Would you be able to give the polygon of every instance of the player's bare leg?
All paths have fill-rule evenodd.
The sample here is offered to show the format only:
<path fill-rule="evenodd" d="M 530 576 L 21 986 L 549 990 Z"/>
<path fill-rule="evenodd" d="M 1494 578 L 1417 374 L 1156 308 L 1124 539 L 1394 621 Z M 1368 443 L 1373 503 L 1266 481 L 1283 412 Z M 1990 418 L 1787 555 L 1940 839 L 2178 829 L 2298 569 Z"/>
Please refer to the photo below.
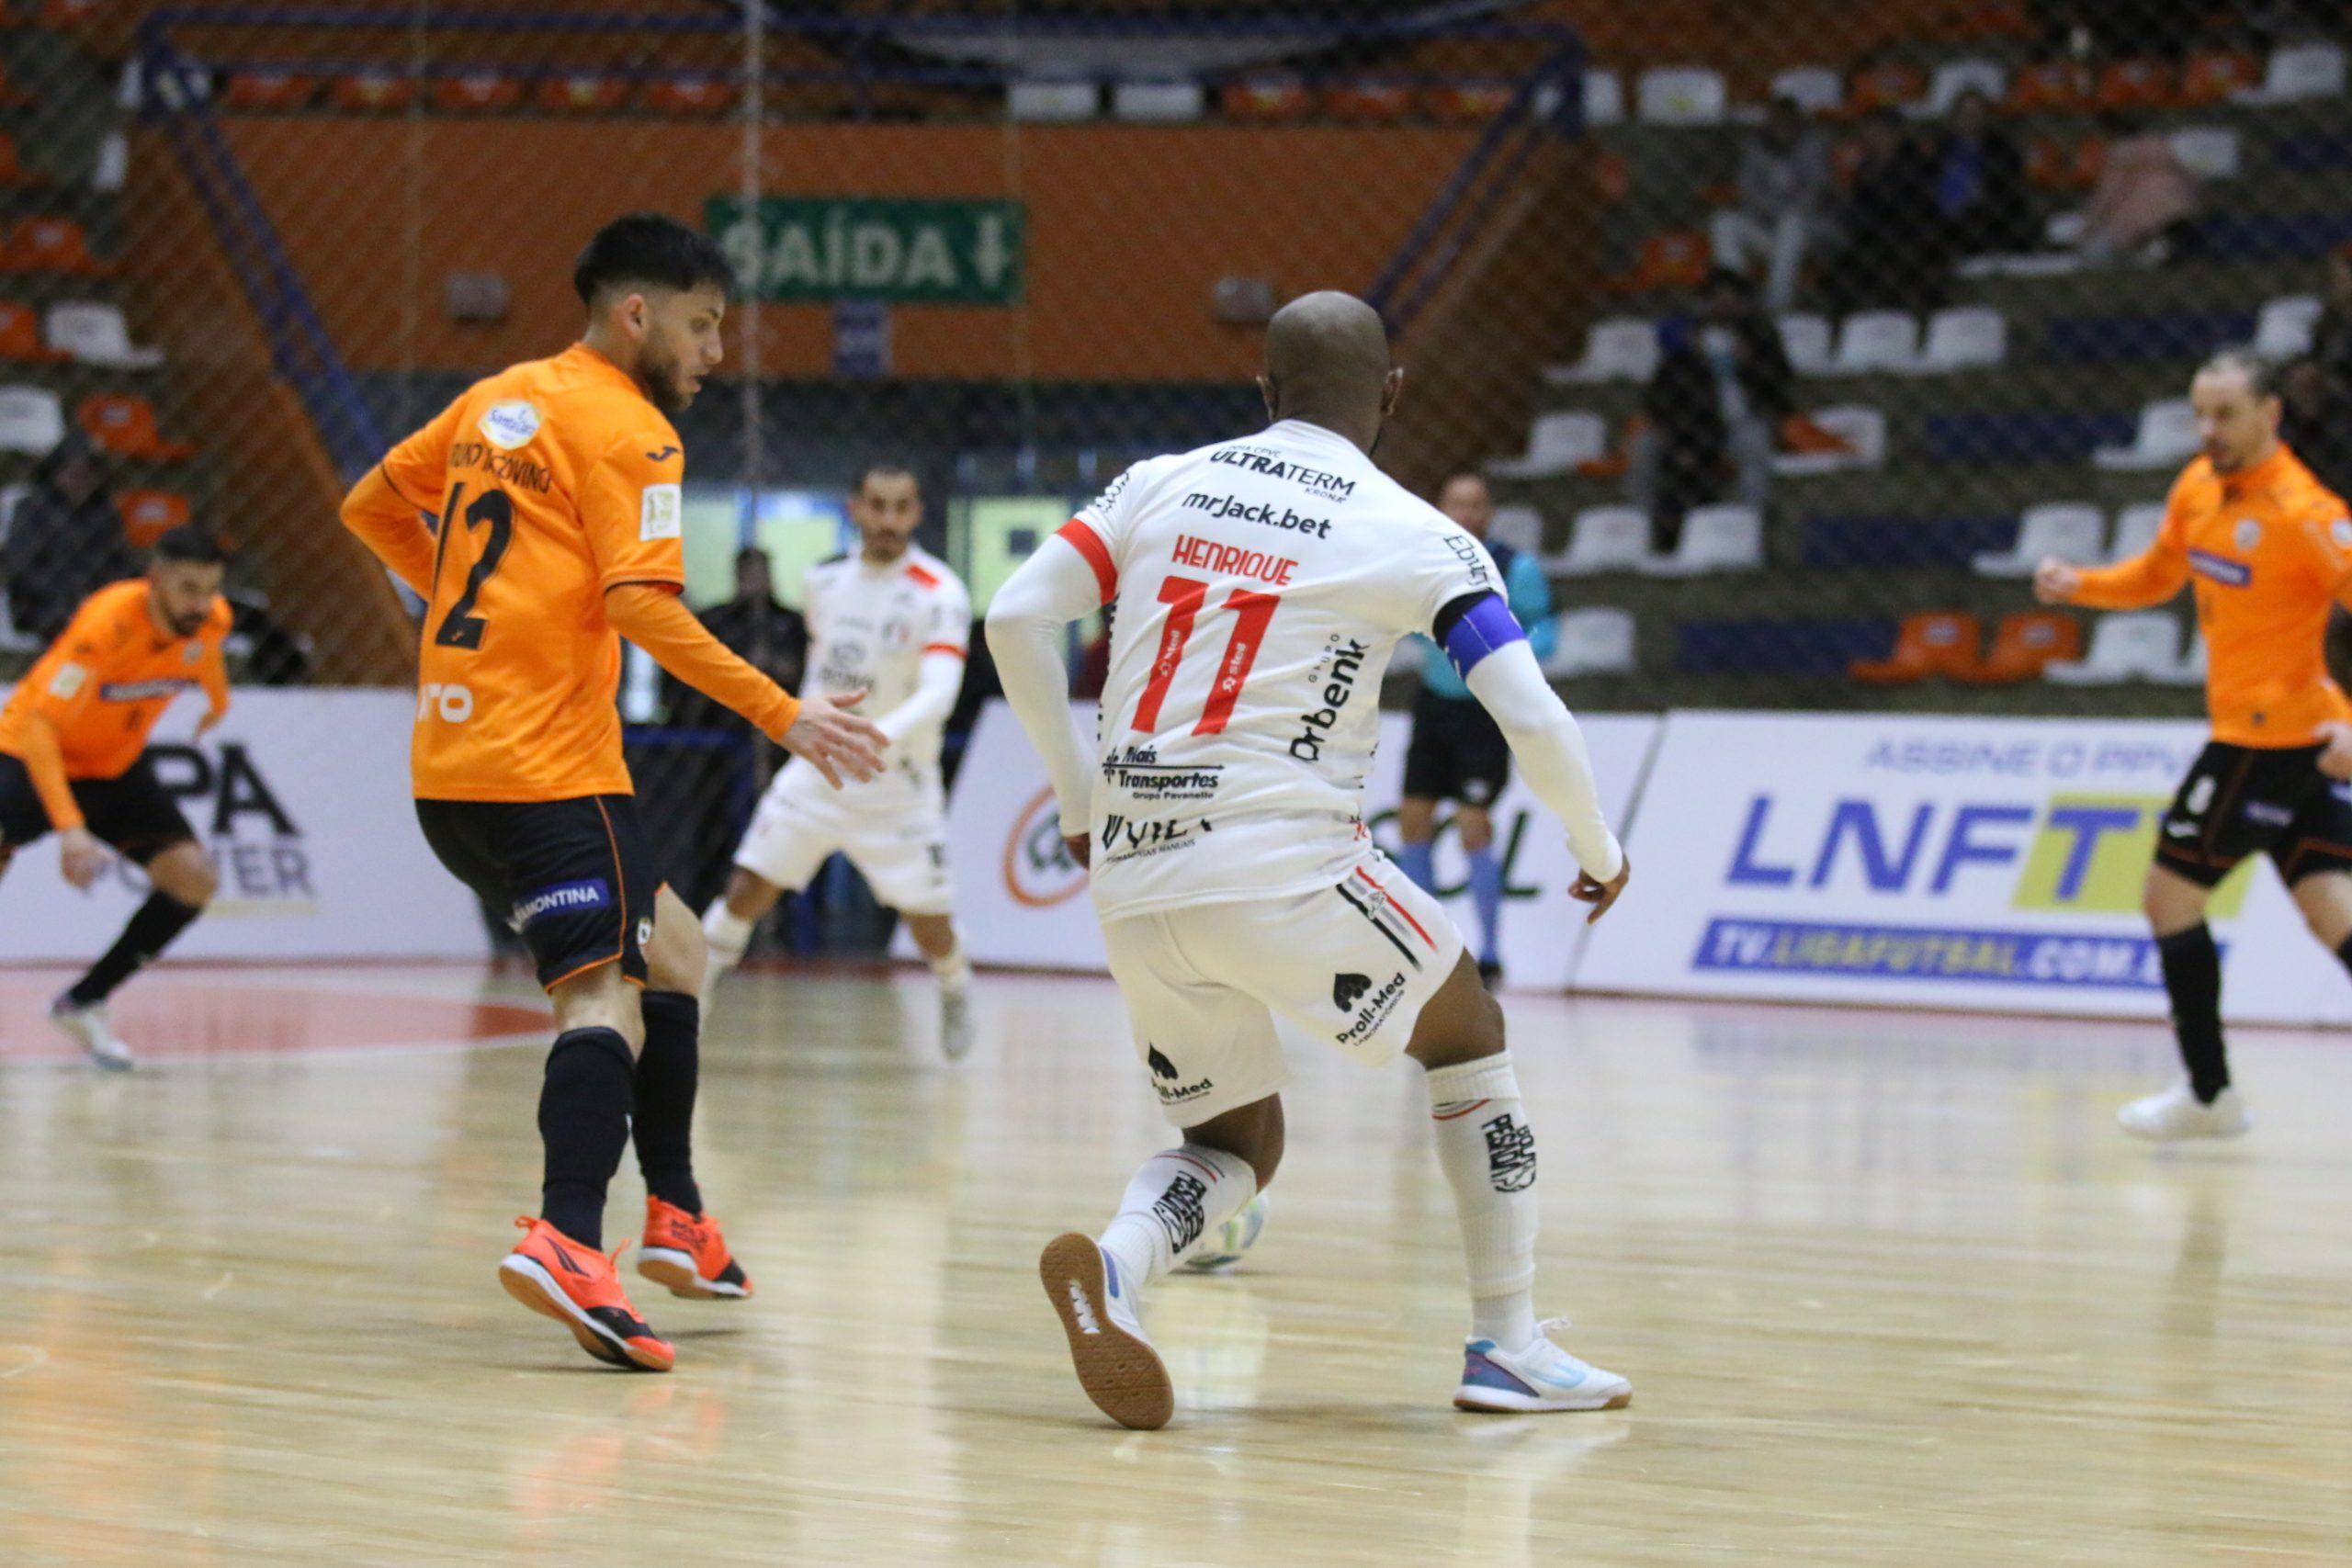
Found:
<path fill-rule="evenodd" d="M 2167 1089 L 2132 1101 L 2118 1111 L 2119 1124 L 2132 1134 L 2154 1141 L 2240 1135 L 2249 1125 L 2243 1101 L 2231 1086 L 2220 1012 L 2221 964 L 2219 951 L 2205 918 L 2211 890 L 2163 865 L 2151 865 L 2143 886 L 2143 905 L 2157 946 L 2186 1080 Z"/>
<path fill-rule="evenodd" d="M 1172 1382 L 1139 1325 L 1140 1302 L 1147 1286 L 1169 1272 L 1186 1251 L 1241 1212 L 1272 1177 L 1283 1152 L 1284 1130 L 1280 1097 L 1271 1096 L 1183 1130 L 1184 1143 L 1147 1159 L 1129 1183 L 1117 1213 L 1099 1239 L 1070 1232 L 1050 1242 L 1040 1258 L 1041 1281 L 1063 1325 L 1080 1384 L 1100 1410 L 1125 1427 L 1154 1430 L 1165 1425 L 1173 1412 Z"/>
<path fill-rule="evenodd" d="M 752 1294 L 752 1284 L 730 1256 L 718 1224 L 707 1213 L 693 1167 L 691 1133 L 698 1089 L 700 1006 L 696 996 L 704 984 L 708 957 L 703 930 L 680 898 L 665 886 L 657 895 L 654 934 L 646 950 L 648 981 L 641 1000 L 644 1041 L 637 1063 L 633 1141 L 648 1191 L 646 1224 L 636 1266 L 640 1275 L 662 1284 L 675 1295 L 701 1299 L 743 1299 Z"/>
<path fill-rule="evenodd" d="M 732 870 L 726 889 L 705 913 L 701 925 L 706 954 L 703 977 L 695 991 L 705 1012 L 710 1008 L 718 982 L 741 962 L 755 927 L 782 896 L 782 888 L 740 865 Z"/>
<path fill-rule="evenodd" d="M 910 937 L 924 956 L 938 982 L 941 1009 L 940 1040 L 943 1055 L 949 1060 L 957 1060 L 968 1054 L 974 1040 L 969 992 L 973 968 L 963 949 L 953 919 L 946 915 L 909 913 L 906 918 Z"/>
<path fill-rule="evenodd" d="M 1407 1054 L 1425 1069 L 1440 1163 L 1454 1198 L 1467 1265 L 1473 1319 L 1463 1377 L 1454 1397 L 1456 1407 L 1487 1413 L 1616 1409 L 1631 1402 L 1632 1388 L 1624 1378 L 1587 1364 L 1553 1343 L 1533 1310 L 1536 1151 L 1507 1048 L 1502 1011 L 1482 983 L 1476 964 L 1466 954 L 1419 1017 Z"/>
<path fill-rule="evenodd" d="M 51 1017 L 59 1028 L 83 1046 L 99 1066 L 111 1070 L 130 1070 L 133 1060 L 130 1048 L 113 1032 L 105 1003 L 116 988 L 151 961 L 201 915 L 217 891 L 217 875 L 209 859 L 194 841 L 181 840 L 154 854 L 145 867 L 153 891 L 133 914 L 115 943 L 83 976 L 52 1002 Z"/>

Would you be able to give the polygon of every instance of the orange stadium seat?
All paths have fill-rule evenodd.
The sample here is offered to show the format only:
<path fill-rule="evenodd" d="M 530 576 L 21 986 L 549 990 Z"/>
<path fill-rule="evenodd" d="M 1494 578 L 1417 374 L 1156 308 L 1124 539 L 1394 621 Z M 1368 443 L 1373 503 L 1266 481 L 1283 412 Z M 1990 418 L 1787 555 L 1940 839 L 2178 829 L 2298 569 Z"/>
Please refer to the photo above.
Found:
<path fill-rule="evenodd" d="M 435 107 L 442 112 L 457 114 L 501 114 L 513 111 L 522 104 L 526 88 L 521 81 L 492 73 L 480 72 L 435 82 L 432 100 Z"/>
<path fill-rule="evenodd" d="M 96 393 L 85 399 L 77 409 L 77 422 L 94 442 L 117 457 L 164 463 L 183 461 L 196 454 L 195 445 L 167 438 L 160 431 L 157 412 L 150 400 L 133 395 Z"/>
<path fill-rule="evenodd" d="M 30 306 L 12 301 L 0 301 L 0 359 L 13 364 L 56 364 L 72 360 L 72 354 L 51 347 L 41 337 L 39 312 Z"/>
<path fill-rule="evenodd" d="M 176 492 L 159 490 L 137 490 L 124 492 L 119 499 L 119 509 L 126 535 L 135 548 L 149 548 L 164 533 L 188 522 L 192 512 L 187 498 Z"/>
<path fill-rule="evenodd" d="M 1941 675 L 1962 678 L 1976 667 L 1983 632 L 1977 616 L 1962 612 L 1939 611 L 1911 615 L 1901 622 L 1891 656 L 1884 660 L 1858 660 L 1849 666 L 1849 677 L 1858 682 L 1872 684 L 1902 684 Z"/>
<path fill-rule="evenodd" d="M 1903 107 L 1924 97 L 1928 84 L 1925 73 L 1917 66 L 1905 62 L 1885 61 L 1857 71 L 1849 85 L 1848 112 L 1859 115 L 1883 107 Z"/>
<path fill-rule="evenodd" d="M 315 76 L 274 70 L 255 70 L 232 73 L 224 87 L 221 101 L 226 108 L 249 111 L 289 111 L 308 107 L 318 93 L 319 82 Z"/>
<path fill-rule="evenodd" d="M 2139 58 L 2111 61 L 2100 71 L 2092 97 L 2092 107 L 2101 111 L 2169 107 L 2177 100 L 2177 81 L 2170 62 L 2159 59 Z"/>
<path fill-rule="evenodd" d="M 546 80 L 540 84 L 535 95 L 535 105 L 545 113 L 601 115 L 616 113 L 626 107 L 629 94 L 629 84 L 626 79 L 591 74 L 577 74 Z"/>
<path fill-rule="evenodd" d="M 417 85 L 413 77 L 386 71 L 370 71 L 335 78 L 330 88 L 330 101 L 336 109 L 356 113 L 379 113 L 404 111 L 414 100 Z"/>
<path fill-rule="evenodd" d="M 1698 230 L 1671 230 L 1654 234 L 1643 243 L 1632 272 L 1613 283 L 1618 292 L 1634 293 L 1697 288 L 1703 283 L 1712 260 L 1708 237 Z"/>
<path fill-rule="evenodd" d="M 2203 106 L 2224 102 L 2237 91 L 2257 85 L 2263 76 L 2263 62 L 2251 52 L 2222 50 L 2192 53 L 2183 67 L 2179 88 L 2179 100 L 2188 106 Z"/>
<path fill-rule="evenodd" d="M 1461 84 L 1431 89 L 1425 96 L 1425 111 L 1433 118 L 1445 123 L 1483 123 L 1500 115 L 1510 104 L 1515 89 L 1506 83 Z"/>
<path fill-rule="evenodd" d="M 2108 145 L 2102 138 L 2091 137 L 2074 146 L 2055 138 L 2038 138 L 2028 147 L 2027 174 L 2029 184 L 2037 188 L 2056 192 L 2076 191 L 2095 186 L 2103 166 Z"/>
<path fill-rule="evenodd" d="M 1324 111 L 1334 118 L 1357 123 L 1394 123 L 1408 118 L 1414 107 L 1412 89 L 1406 85 L 1376 80 L 1363 80 L 1335 85 L 1324 94 Z"/>
<path fill-rule="evenodd" d="M 46 186 L 49 182 L 45 176 L 23 165 L 14 136 L 0 131 L 0 188 L 24 189 Z"/>
<path fill-rule="evenodd" d="M 1965 669 L 1949 671 L 1955 680 L 1975 684 L 2009 684 L 2037 679 L 2050 662 L 2081 658 L 2083 639 L 2080 623 L 2064 612 L 2050 610 L 2013 612 L 2001 619 L 1983 660 Z"/>
<path fill-rule="evenodd" d="M 677 77 L 655 83 L 647 91 L 644 101 L 648 108 L 658 113 L 677 116 L 713 116 L 726 112 L 736 102 L 737 89 L 732 83 L 712 77 Z"/>
<path fill-rule="evenodd" d="M 2103 169 L 2109 144 L 2103 137 L 2092 136 L 2086 139 L 2075 148 L 2071 163 L 2070 182 L 2073 188 L 2088 189 L 2097 185 Z"/>
<path fill-rule="evenodd" d="M 2013 79 L 2004 106 L 2007 111 L 2017 114 L 2060 111 L 2079 107 L 2087 96 L 2083 73 L 2070 61 L 2044 61 L 2021 69 Z"/>
<path fill-rule="evenodd" d="M 20 220 L 0 243 L 0 271 L 58 274 L 85 276 L 113 276 L 120 271 L 120 263 L 99 258 L 91 250 L 86 231 L 77 220 L 61 218 L 36 218 Z"/>
<path fill-rule="evenodd" d="M 1306 87 L 1295 77 L 1285 75 L 1259 75 L 1226 85 L 1217 96 L 1220 108 L 1227 118 L 1257 122 L 1290 122 L 1304 119 L 1311 114 L 1314 101 Z"/>

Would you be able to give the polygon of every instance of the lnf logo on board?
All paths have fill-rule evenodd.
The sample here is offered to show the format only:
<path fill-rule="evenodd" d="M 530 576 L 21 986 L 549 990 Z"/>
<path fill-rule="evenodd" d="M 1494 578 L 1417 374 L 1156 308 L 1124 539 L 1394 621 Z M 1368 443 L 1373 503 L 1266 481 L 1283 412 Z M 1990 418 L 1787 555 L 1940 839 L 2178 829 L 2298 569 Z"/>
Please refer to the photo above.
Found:
<path fill-rule="evenodd" d="M 768 301 L 827 301 L 854 299 L 902 303 L 1015 304 L 1023 295 L 1025 206 L 1016 201 L 762 197 L 754 217 L 736 197 L 715 196 L 707 202 L 706 225 L 725 249 L 746 292 Z"/>

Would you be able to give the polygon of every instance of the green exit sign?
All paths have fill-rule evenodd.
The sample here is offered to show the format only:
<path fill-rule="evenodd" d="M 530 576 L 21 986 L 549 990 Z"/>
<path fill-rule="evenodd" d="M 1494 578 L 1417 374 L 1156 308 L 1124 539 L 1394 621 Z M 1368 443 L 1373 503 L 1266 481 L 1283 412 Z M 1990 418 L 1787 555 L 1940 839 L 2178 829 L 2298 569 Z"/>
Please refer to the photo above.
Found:
<path fill-rule="evenodd" d="M 904 303 L 1011 305 L 1022 299 L 1026 209 L 1021 202 L 989 200 L 923 200 L 764 197 L 751 209 L 736 196 L 714 196 L 707 202 L 706 225 L 727 251 L 747 295 L 768 301 L 832 301 L 847 299 Z"/>

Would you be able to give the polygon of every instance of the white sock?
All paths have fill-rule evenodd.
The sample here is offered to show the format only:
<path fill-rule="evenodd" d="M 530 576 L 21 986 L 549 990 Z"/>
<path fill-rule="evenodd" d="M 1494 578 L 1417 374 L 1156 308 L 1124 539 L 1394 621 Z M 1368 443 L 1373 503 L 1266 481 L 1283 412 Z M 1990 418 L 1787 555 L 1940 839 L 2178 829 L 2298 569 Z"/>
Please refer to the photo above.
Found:
<path fill-rule="evenodd" d="M 702 919 L 708 958 L 700 997 L 706 1010 L 719 981 L 742 961 L 756 922 L 732 914 L 723 897 L 714 899 Z"/>
<path fill-rule="evenodd" d="M 1535 1190 L 1536 1156 L 1510 1055 L 1502 1054 L 1430 1071 L 1426 1075 L 1440 1162 L 1454 1198 L 1463 1236 L 1473 1309 L 1473 1335 L 1513 1352 L 1526 1348 L 1538 1335 L 1532 1302 L 1537 1209 Z"/>
<path fill-rule="evenodd" d="M 956 993 L 965 990 L 972 980 L 973 971 L 966 951 L 958 941 L 947 954 L 938 957 L 931 957 L 927 961 L 943 992 Z"/>
<path fill-rule="evenodd" d="M 1146 1284 L 1170 1272 L 1178 1258 L 1207 1233 L 1239 1213 L 1257 1192 L 1252 1167 L 1235 1155 L 1189 1143 L 1148 1158 L 1128 1184 L 1118 1213 L 1098 1241 L 1118 1268 L 1123 1292 L 1133 1299 Z"/>

